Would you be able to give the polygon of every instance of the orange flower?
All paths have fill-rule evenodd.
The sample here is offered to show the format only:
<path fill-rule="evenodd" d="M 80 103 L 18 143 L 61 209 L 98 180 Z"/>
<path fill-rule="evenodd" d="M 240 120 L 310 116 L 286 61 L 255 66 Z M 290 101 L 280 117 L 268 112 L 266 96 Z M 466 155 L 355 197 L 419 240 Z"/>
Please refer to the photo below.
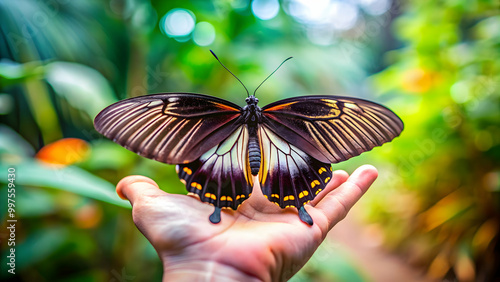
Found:
<path fill-rule="evenodd" d="M 429 91 L 434 84 L 435 76 L 432 72 L 422 69 L 412 69 L 404 72 L 402 76 L 402 88 L 408 92 L 419 93 L 423 93 Z"/>
<path fill-rule="evenodd" d="M 76 138 L 65 138 L 49 144 L 45 146 L 36 154 L 35 158 L 36 158 L 45 163 L 60 165 L 70 165 L 74 163 L 82 161 L 88 157 L 90 149 L 90 147 L 86 141 Z"/>

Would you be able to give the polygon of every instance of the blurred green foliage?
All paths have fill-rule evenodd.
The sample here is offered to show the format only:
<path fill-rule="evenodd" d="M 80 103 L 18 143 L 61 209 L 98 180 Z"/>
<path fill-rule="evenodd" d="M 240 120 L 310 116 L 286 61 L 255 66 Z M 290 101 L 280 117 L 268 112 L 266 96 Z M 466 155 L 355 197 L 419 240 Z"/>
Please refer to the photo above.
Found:
<path fill-rule="evenodd" d="M 429 276 L 439 279 L 477 280 L 488 281 L 488 277 L 499 277 L 498 235 L 500 223 L 500 94 L 500 30 L 499 3 L 495 1 L 445 1 L 438 5 L 429 1 L 413 2 L 405 8 L 405 12 L 395 20 L 393 26 L 395 34 L 405 47 L 386 53 L 387 68 L 372 77 L 382 93 L 405 93 L 398 98 L 403 108 L 406 130 L 402 138 L 393 144 L 393 150 L 398 153 L 398 166 L 391 184 L 393 188 L 386 196 L 396 204 L 391 207 L 381 207 L 379 200 L 373 199 L 373 209 L 368 216 L 383 229 L 389 246 L 406 254 L 412 262 L 427 267 Z"/>
<path fill-rule="evenodd" d="M 369 162 L 379 167 L 380 178 L 361 203 L 370 232 L 381 238 L 385 245 L 425 271 L 428 276 L 436 279 L 483 280 L 499 277 L 500 172 L 500 17 L 498 1 L 347 1 L 199 0 L 177 1 L 121 0 L 102 1 L 30 0 L 0 1 L 0 171 L 13 167 L 17 170 L 16 211 L 21 224 L 17 231 L 18 279 L 23 281 L 82 280 L 112 281 L 161 279 L 161 265 L 154 250 L 133 225 L 127 203 L 120 200 L 114 192 L 114 185 L 126 175 L 141 174 L 155 179 L 164 190 L 173 193 L 186 193 L 173 167 L 139 157 L 99 135 L 93 128 L 92 121 L 99 110 L 119 99 L 159 92 L 199 92 L 221 97 L 242 105 L 246 92 L 210 55 L 209 48 L 252 90 L 287 56 L 295 57 L 259 89 L 258 95 L 262 105 L 287 97 L 309 94 L 334 94 L 351 95 L 381 102 L 399 114 L 405 123 L 405 131 L 393 143 L 333 167 L 350 171 L 358 165 Z M 294 277 L 294 281 L 365 281 L 354 262 L 332 251 L 316 256 Z M 34 157 L 41 148 L 64 137 L 77 137 L 90 143 L 90 154 L 79 163 L 64 167 L 48 166 Z M 5 257 L 2 253 L 2 278 L 6 278 Z M 0 214 L 5 220 L 7 208 L 2 200 Z"/>

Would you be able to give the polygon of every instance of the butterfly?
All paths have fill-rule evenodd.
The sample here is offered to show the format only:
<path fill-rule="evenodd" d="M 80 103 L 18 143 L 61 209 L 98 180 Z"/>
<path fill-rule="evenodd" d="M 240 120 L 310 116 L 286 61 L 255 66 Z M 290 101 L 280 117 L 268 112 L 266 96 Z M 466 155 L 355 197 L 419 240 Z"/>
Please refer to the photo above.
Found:
<path fill-rule="evenodd" d="M 194 93 L 168 93 L 149 95 L 126 99 L 108 106 L 95 117 L 94 124 L 97 131 L 124 147 L 144 157 L 168 164 L 175 164 L 179 178 L 189 192 L 198 195 L 201 201 L 211 204 L 216 208 L 209 218 L 212 223 L 220 222 L 221 208 L 237 209 L 251 194 L 254 181 L 259 181 L 264 197 L 281 208 L 297 207 L 299 219 L 312 226 L 313 220 L 303 207 L 326 187 L 332 176 L 332 163 L 339 163 L 390 141 L 401 134 L 404 126 L 400 118 L 389 109 L 379 104 L 358 98 L 324 95 L 294 97 L 278 101 L 260 108 L 255 93 L 246 97 L 246 105 L 242 107 L 220 98 Z"/>

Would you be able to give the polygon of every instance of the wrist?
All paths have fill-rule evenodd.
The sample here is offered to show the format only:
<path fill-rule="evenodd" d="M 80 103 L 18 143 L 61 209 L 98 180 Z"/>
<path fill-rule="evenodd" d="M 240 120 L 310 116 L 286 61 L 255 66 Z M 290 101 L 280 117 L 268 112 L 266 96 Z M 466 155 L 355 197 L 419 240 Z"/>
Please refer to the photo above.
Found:
<path fill-rule="evenodd" d="M 173 262 L 164 259 L 163 264 L 163 281 L 222 281 L 226 282 L 239 281 L 263 281 L 266 280 L 253 274 L 245 272 L 233 266 L 214 261 L 201 261 L 203 260 L 195 261 Z"/>

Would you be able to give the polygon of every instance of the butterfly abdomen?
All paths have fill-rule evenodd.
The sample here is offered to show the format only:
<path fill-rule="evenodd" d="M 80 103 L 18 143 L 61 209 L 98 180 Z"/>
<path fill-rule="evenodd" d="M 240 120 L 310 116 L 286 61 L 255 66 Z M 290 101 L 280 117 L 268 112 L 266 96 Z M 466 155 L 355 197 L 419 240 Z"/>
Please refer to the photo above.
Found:
<path fill-rule="evenodd" d="M 250 167 L 252 175 L 256 176 L 259 172 L 261 163 L 261 152 L 258 138 L 257 133 L 257 127 L 255 126 L 249 126 L 249 133 L 248 150 Z"/>

